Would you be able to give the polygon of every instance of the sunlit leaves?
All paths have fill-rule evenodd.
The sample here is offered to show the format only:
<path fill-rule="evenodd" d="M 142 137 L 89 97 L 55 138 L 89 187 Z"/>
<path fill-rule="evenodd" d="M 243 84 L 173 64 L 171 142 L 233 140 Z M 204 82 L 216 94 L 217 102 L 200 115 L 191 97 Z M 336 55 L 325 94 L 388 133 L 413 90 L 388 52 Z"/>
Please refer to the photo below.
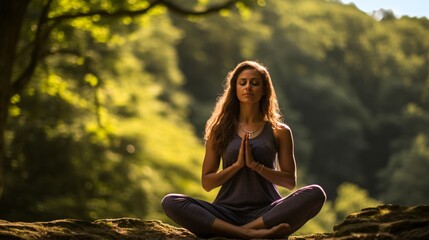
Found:
<path fill-rule="evenodd" d="M 21 111 L 21 110 L 17 105 L 20 101 L 21 98 L 20 95 L 16 94 L 11 98 L 11 104 L 9 108 L 9 113 L 11 117 L 16 117 L 20 115 Z"/>
<path fill-rule="evenodd" d="M 98 81 L 97 77 L 92 74 L 86 74 L 84 78 L 87 83 L 89 83 L 90 86 L 94 87 L 98 85 Z"/>
<path fill-rule="evenodd" d="M 252 10 L 247 6 L 243 3 L 242 2 L 238 2 L 237 1 L 236 6 L 240 14 L 244 20 L 249 19 L 252 15 Z"/>
<path fill-rule="evenodd" d="M 89 18 L 79 18 L 71 21 L 71 26 L 72 26 L 79 29 L 85 30 L 91 33 L 95 40 L 101 43 L 106 43 L 108 40 L 110 36 L 110 30 L 108 26 L 102 26 L 94 24 L 93 20 Z"/>
<path fill-rule="evenodd" d="M 57 0 L 59 1 L 54 1 L 54 6 L 53 6 L 51 11 L 50 12 L 49 17 L 53 17 L 61 14 L 80 11 L 81 12 L 87 12 L 91 9 L 90 5 L 91 6 L 89 1 L 77 0 L 70 1 L 68 0 Z"/>
<path fill-rule="evenodd" d="M 112 129 L 113 125 L 111 124 L 108 125 L 104 123 L 105 125 L 100 126 L 100 124 L 94 121 L 92 122 L 88 122 L 85 129 L 86 133 L 90 135 L 91 142 L 95 144 L 99 144 L 106 145 L 106 147 L 109 143 L 109 138 L 108 138 L 114 131 L 114 129 Z M 106 119 L 107 115 L 103 110 L 100 114 L 102 119 Z"/>
<path fill-rule="evenodd" d="M 46 94 L 52 96 L 58 96 L 70 104 L 76 106 L 80 108 L 88 108 L 91 104 L 87 99 L 83 98 L 77 93 L 73 91 L 74 89 L 70 87 L 70 82 L 65 80 L 61 76 L 51 73 L 45 80 L 41 81 L 40 88 L 41 93 Z"/>
<path fill-rule="evenodd" d="M 381 202 L 370 197 L 368 191 L 361 188 L 355 184 L 345 182 L 338 187 L 338 195 L 334 205 L 335 210 L 338 215 L 338 220 L 342 221 L 347 216 L 351 213 L 360 211 L 360 210 L 369 206 L 377 206 L 382 204 Z"/>
<path fill-rule="evenodd" d="M 130 17 L 123 17 L 121 20 L 122 23 L 126 25 L 128 25 L 132 23 L 132 18 Z"/>
<path fill-rule="evenodd" d="M 80 30 L 84 30 L 90 33 L 93 38 L 98 42 L 103 43 L 107 43 L 111 39 L 113 39 L 113 44 L 118 44 L 123 43 L 123 39 L 119 42 L 117 41 L 121 38 L 111 33 L 112 25 L 111 27 L 108 21 L 110 18 L 103 15 L 115 14 L 115 12 L 126 11 L 135 11 L 144 9 L 149 6 L 149 2 L 144 0 L 140 1 L 119 1 L 101 0 L 83 1 L 75 0 L 73 1 L 60 1 L 54 2 L 49 17 L 52 19 L 63 16 L 67 16 L 71 19 L 65 20 L 73 27 Z M 141 24 L 141 19 L 147 19 L 151 16 L 161 15 L 166 13 L 166 7 L 159 5 L 150 9 L 150 11 L 138 18 Z M 128 25 L 132 24 L 136 17 L 123 16 L 116 22 L 124 25 Z M 102 12 L 103 16 L 98 13 Z"/>
<path fill-rule="evenodd" d="M 59 29 L 54 29 L 51 34 L 52 38 L 55 38 L 53 39 L 57 40 L 55 41 L 60 43 L 66 41 L 66 39 L 64 31 L 58 30 Z"/>
<path fill-rule="evenodd" d="M 136 10 L 137 9 L 144 9 L 148 7 L 149 5 L 149 1 L 145 0 L 127 0 L 127 3 L 130 9 Z"/>
<path fill-rule="evenodd" d="M 406 114 L 410 115 L 411 116 L 422 117 L 426 114 L 425 113 L 424 109 L 417 105 L 418 104 L 413 103 L 409 103 L 406 107 Z"/>

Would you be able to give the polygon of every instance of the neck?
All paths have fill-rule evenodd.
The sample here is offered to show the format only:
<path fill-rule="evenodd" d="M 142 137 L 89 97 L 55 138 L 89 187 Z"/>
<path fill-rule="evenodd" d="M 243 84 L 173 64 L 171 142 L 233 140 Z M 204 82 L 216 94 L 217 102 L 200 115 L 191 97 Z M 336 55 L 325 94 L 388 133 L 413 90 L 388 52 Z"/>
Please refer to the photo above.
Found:
<path fill-rule="evenodd" d="M 246 105 L 242 104 L 241 106 L 240 104 L 239 122 L 244 123 L 254 123 L 263 121 L 263 117 L 259 110 L 259 106 L 257 104 L 251 105 Z"/>

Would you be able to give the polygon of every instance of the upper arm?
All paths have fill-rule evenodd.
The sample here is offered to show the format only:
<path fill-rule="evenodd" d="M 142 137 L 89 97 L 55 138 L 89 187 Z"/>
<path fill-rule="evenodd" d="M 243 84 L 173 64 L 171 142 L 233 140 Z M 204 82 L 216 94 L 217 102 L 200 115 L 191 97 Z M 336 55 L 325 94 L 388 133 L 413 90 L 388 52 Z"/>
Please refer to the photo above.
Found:
<path fill-rule="evenodd" d="M 206 143 L 206 148 L 205 155 L 203 163 L 202 172 L 202 177 L 204 181 L 204 176 L 206 176 L 208 174 L 215 173 L 219 170 L 220 160 L 220 156 L 218 156 L 215 152 L 213 148 L 213 144 L 211 140 L 209 138 Z"/>
<path fill-rule="evenodd" d="M 278 141 L 278 158 L 280 170 L 289 173 L 294 179 L 296 182 L 296 165 L 294 153 L 294 144 L 292 132 L 290 128 L 286 125 L 281 125 L 281 127 L 275 130 L 275 134 Z"/>

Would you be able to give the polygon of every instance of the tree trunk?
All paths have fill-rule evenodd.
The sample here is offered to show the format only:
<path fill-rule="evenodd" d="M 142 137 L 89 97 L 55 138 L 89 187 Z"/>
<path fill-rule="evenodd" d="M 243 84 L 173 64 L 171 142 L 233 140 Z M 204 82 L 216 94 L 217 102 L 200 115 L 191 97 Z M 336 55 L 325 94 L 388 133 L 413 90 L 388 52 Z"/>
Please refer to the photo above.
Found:
<path fill-rule="evenodd" d="M 7 0 L 0 0 L 0 16 L 2 16 L 0 22 L 0 35 L 1 33 L 0 42 L 0 198 L 3 194 L 4 186 L 4 179 L 3 170 L 5 155 L 5 142 L 4 135 L 8 116 L 8 112 L 12 90 L 12 76 L 14 65 L 15 55 L 21 27 L 28 4 L 30 0 L 15 0 L 11 1 Z"/>

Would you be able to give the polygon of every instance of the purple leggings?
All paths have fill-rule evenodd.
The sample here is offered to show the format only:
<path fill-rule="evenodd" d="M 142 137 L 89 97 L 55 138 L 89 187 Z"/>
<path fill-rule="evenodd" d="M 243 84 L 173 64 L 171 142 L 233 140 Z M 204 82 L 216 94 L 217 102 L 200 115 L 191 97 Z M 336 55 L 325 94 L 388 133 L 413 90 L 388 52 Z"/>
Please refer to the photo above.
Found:
<path fill-rule="evenodd" d="M 178 224 L 200 237 L 214 237 L 211 231 L 211 227 L 216 217 L 217 218 L 235 225 L 241 226 L 258 218 L 262 217 L 267 228 L 273 227 L 281 223 L 288 223 L 291 227 L 291 233 L 295 232 L 309 220 L 318 214 L 326 200 L 326 195 L 323 189 L 317 185 L 311 185 L 301 188 L 295 191 L 286 197 L 280 199 L 265 207 L 253 212 L 245 214 L 234 212 L 223 206 L 210 203 L 181 194 L 169 194 L 162 199 L 162 206 L 166 215 Z"/>

